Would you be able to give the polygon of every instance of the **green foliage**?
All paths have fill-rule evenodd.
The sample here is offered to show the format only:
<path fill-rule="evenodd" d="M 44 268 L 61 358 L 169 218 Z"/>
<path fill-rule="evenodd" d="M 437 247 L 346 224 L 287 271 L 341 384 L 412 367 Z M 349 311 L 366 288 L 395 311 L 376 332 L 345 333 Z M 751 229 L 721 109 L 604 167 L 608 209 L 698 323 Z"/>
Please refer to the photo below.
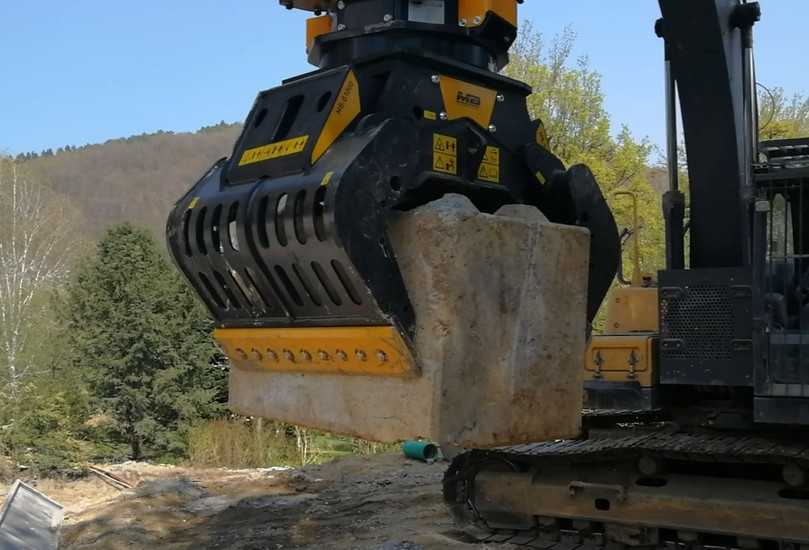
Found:
<path fill-rule="evenodd" d="M 809 137 L 809 97 L 799 94 L 788 97 L 781 87 L 767 90 L 759 95 L 760 140 L 766 140 L 805 137 Z"/>
<path fill-rule="evenodd" d="M 643 258 L 642 272 L 654 274 L 663 266 L 665 256 L 662 214 L 659 195 L 650 184 L 648 162 L 652 147 L 648 141 L 636 139 L 625 126 L 614 135 L 605 104 L 600 75 L 590 67 L 587 58 L 571 59 L 576 35 L 568 28 L 549 44 L 527 22 L 522 28 L 520 37 L 512 52 L 511 62 L 505 71 L 507 75 L 532 85 L 534 92 L 528 99 L 529 111 L 533 117 L 542 120 L 548 135 L 552 150 L 568 165 L 585 164 L 593 171 L 620 227 L 632 227 L 632 200 L 624 196 L 616 196 L 616 192 L 622 191 L 634 193 L 638 202 L 641 253 Z M 624 254 L 624 263 L 627 277 L 631 272 L 631 265 L 628 252 L 632 246 L 626 246 Z"/>
<path fill-rule="evenodd" d="M 310 430 L 282 423 L 235 417 L 227 419 L 219 419 L 196 423 L 188 433 L 188 463 L 198 467 L 218 467 L 249 468 L 285 465 L 292 466 L 328 461 L 342 456 L 358 454 L 367 455 L 393 451 L 398 449 L 398 445 L 382 444 Z"/>
<path fill-rule="evenodd" d="M 212 324 L 189 288 L 167 261 L 147 232 L 129 225 L 112 227 L 98 244 L 96 254 L 82 261 L 72 282 L 68 285 L 65 309 L 70 364 L 88 381 L 94 405 L 113 419 L 113 432 L 130 446 L 132 458 L 147 456 L 182 456 L 186 449 L 186 432 L 196 420 L 216 416 L 223 411 L 225 372 L 221 359 L 211 337 Z"/>
<path fill-rule="evenodd" d="M 64 373 L 57 378 L 51 373 L 31 381 L 23 387 L 17 399 L 4 401 L 0 406 L 0 454 L 9 457 L 12 465 L 26 469 L 37 476 L 60 474 L 79 471 L 79 465 L 87 458 L 88 446 L 82 439 L 82 422 L 87 412 L 88 397 L 81 385 Z"/>
<path fill-rule="evenodd" d="M 229 419 L 222 419 L 196 423 L 188 432 L 188 462 L 194 466 L 206 467 L 256 468 L 296 463 L 294 445 L 287 437 L 285 427 L 258 420 L 249 421 L 241 418 Z"/>

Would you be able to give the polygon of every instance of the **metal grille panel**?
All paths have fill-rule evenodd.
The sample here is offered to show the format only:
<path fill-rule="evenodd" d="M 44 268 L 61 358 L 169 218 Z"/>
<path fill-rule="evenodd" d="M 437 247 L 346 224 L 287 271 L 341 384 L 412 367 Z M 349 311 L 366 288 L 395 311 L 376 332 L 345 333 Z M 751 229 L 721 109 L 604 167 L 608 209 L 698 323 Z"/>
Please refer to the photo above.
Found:
<path fill-rule="evenodd" d="M 680 289 L 676 292 L 662 292 L 660 304 L 661 320 L 661 337 L 664 342 L 662 353 L 670 359 L 699 360 L 703 359 L 724 360 L 732 358 L 732 343 L 734 336 L 732 324 L 728 322 L 733 316 L 730 288 L 726 285 L 702 283 Z"/>

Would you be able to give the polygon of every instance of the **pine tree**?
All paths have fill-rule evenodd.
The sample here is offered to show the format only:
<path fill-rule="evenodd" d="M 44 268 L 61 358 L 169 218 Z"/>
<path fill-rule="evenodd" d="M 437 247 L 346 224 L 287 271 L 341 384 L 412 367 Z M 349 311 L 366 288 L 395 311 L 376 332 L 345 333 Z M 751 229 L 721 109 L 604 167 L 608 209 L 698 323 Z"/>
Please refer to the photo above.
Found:
<path fill-rule="evenodd" d="M 186 284 L 168 263 L 147 231 L 126 224 L 112 227 L 98 244 L 96 253 L 83 262 L 68 289 L 66 310 L 72 363 L 85 375 L 98 406 L 115 420 L 117 434 L 130 446 L 133 460 L 148 456 L 180 456 L 185 452 L 185 432 L 195 420 L 219 415 L 224 411 L 225 383 L 224 361 L 211 338 L 212 323 Z"/>

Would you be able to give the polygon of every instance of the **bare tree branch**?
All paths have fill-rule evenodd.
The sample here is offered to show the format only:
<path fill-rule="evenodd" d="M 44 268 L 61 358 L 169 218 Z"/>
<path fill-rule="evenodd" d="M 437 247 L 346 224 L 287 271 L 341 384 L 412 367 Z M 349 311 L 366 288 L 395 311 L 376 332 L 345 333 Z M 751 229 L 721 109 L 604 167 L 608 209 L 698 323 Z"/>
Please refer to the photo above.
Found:
<path fill-rule="evenodd" d="M 36 301 L 42 290 L 53 288 L 62 282 L 68 274 L 69 261 L 76 246 L 74 229 L 76 214 L 63 199 L 37 183 L 12 159 L 0 156 L 0 368 L 0 391 L 7 398 L 16 398 L 25 379 L 33 373 L 35 366 L 28 358 L 29 337 L 30 329 L 41 314 L 44 306 Z"/>

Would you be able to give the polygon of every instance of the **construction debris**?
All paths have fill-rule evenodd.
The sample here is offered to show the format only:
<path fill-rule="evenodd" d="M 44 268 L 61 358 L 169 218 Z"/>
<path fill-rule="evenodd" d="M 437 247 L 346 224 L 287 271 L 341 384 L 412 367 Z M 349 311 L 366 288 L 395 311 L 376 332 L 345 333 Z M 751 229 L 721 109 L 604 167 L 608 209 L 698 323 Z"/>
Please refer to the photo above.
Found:
<path fill-rule="evenodd" d="M 125 480 L 111 473 L 92 465 L 88 465 L 88 469 L 90 472 L 109 485 L 119 490 L 131 489 L 133 486 Z"/>
<path fill-rule="evenodd" d="M 390 235 L 416 316 L 416 331 L 413 346 L 421 374 L 410 378 L 288 373 L 233 368 L 230 381 L 230 408 L 246 415 L 261 416 L 378 441 L 424 439 L 461 447 L 486 447 L 577 436 L 580 425 L 582 365 L 585 346 L 589 234 L 585 229 L 549 223 L 536 207 L 508 205 L 494 215 L 480 213 L 466 196 L 448 194 L 441 199 L 400 215 L 390 222 Z"/>
<path fill-rule="evenodd" d="M 63 520 L 64 514 L 62 505 L 54 501 L 35 489 L 21 481 L 17 480 L 12 486 L 8 493 L 6 499 L 0 507 L 0 550 L 56 550 L 59 540 L 59 530 Z"/>

